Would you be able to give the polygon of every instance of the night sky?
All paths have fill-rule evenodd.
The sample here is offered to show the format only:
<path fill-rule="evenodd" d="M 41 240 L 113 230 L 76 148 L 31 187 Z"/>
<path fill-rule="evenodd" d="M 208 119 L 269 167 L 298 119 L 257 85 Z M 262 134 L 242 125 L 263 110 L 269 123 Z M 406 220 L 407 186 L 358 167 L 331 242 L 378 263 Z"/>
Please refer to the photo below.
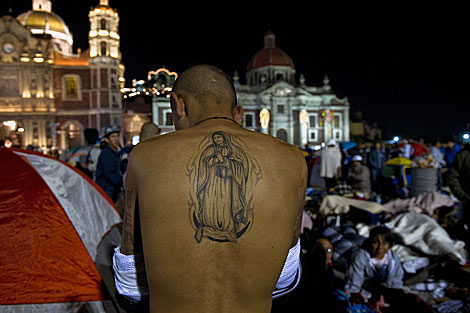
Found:
<path fill-rule="evenodd" d="M 324 75 L 328 75 L 334 92 L 341 98 L 348 97 L 351 107 L 351 117 L 362 110 L 364 119 L 371 123 L 376 121 L 384 130 L 386 136 L 400 135 L 415 138 L 426 138 L 456 136 L 465 131 L 466 122 L 470 122 L 469 87 L 469 25 L 465 7 L 445 6 L 441 3 L 434 6 L 429 2 L 423 7 L 413 7 L 406 3 L 394 2 L 378 7 L 356 3 L 343 7 L 315 2 L 313 7 L 299 7 L 293 2 L 243 2 L 221 1 L 210 4 L 195 2 L 188 8 L 183 2 L 145 1 L 122 1 L 110 0 L 110 4 L 120 15 L 121 50 L 126 71 L 125 75 L 128 85 L 133 78 L 146 79 L 147 72 L 164 66 L 169 70 L 179 72 L 193 63 L 207 63 L 220 67 L 231 76 L 238 70 L 241 82 L 245 83 L 246 68 L 252 56 L 263 47 L 263 37 L 269 29 L 276 35 L 276 45 L 291 56 L 297 72 L 297 79 L 302 72 L 308 86 L 321 86 Z M 88 10 L 100 0 L 59 1 L 52 1 L 52 10 L 64 19 L 74 36 L 74 49 L 88 49 Z M 30 0 L 1 1 L 0 15 L 7 14 L 10 6 L 14 17 L 32 7 Z"/>

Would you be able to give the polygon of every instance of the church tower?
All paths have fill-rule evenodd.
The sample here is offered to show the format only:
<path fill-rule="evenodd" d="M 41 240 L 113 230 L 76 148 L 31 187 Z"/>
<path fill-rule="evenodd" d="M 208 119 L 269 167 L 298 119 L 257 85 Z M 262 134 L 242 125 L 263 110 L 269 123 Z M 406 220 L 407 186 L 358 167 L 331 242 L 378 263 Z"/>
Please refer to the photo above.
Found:
<path fill-rule="evenodd" d="M 120 37 L 118 33 L 119 17 L 115 9 L 109 7 L 109 0 L 100 0 L 100 4 L 95 8 L 91 10 L 89 14 L 90 26 L 89 38 L 90 52 L 90 63 L 102 63 L 119 64 L 121 57 L 119 48 L 120 44 Z"/>
<path fill-rule="evenodd" d="M 119 16 L 116 10 L 109 6 L 109 0 L 99 0 L 99 5 L 89 11 L 90 30 L 89 35 L 91 78 L 91 92 L 92 90 L 91 109 L 97 114 L 93 116 L 91 124 L 101 131 L 108 125 L 113 125 L 122 127 L 120 83 L 123 80 L 124 68 L 121 63 L 120 38 L 118 30 L 119 22 Z"/>

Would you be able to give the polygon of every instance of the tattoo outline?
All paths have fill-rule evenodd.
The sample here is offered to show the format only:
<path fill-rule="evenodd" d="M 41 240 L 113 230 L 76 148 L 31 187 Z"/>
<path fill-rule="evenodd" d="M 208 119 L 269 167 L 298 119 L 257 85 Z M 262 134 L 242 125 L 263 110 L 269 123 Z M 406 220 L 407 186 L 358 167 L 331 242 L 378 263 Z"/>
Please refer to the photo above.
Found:
<path fill-rule="evenodd" d="M 191 224 L 195 230 L 195 239 L 198 244 L 205 238 L 217 242 L 230 242 L 237 243 L 239 238 L 251 228 L 253 223 L 254 211 L 252 202 L 253 198 L 253 189 L 262 177 L 259 165 L 255 158 L 245 152 L 246 144 L 241 140 L 224 131 L 216 131 L 202 140 L 199 146 L 199 153 L 189 160 L 186 173 L 190 181 L 191 190 L 188 205 Z"/>

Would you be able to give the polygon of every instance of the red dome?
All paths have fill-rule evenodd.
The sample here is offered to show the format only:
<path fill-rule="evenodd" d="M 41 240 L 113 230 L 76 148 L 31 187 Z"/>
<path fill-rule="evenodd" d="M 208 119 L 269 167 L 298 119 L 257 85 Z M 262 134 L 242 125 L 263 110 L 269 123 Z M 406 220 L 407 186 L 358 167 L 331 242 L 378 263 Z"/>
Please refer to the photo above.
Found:
<path fill-rule="evenodd" d="M 264 38 L 264 48 L 255 54 L 253 58 L 250 61 L 247 68 L 248 71 L 259 68 L 271 65 L 288 66 L 294 69 L 294 65 L 292 59 L 283 51 L 275 46 L 275 36 L 272 32 L 268 32 Z"/>

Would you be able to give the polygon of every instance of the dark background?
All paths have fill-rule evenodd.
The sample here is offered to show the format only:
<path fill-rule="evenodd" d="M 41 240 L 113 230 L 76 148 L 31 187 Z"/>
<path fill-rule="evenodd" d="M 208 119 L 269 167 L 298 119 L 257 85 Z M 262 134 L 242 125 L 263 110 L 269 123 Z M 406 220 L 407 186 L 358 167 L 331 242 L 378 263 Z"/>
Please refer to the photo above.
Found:
<path fill-rule="evenodd" d="M 146 79 L 147 72 L 164 66 L 171 71 L 180 72 L 190 64 L 207 63 L 220 67 L 231 76 L 237 71 L 241 82 L 245 84 L 246 67 L 252 56 L 263 47 L 263 37 L 269 29 L 276 35 L 276 45 L 287 53 L 293 60 L 298 76 L 304 74 L 307 86 L 321 86 L 324 75 L 328 75 L 333 90 L 340 98 L 348 97 L 351 107 L 351 119 L 357 111 L 362 111 L 364 119 L 370 123 L 377 122 L 389 138 L 397 135 L 430 140 L 437 137 L 445 140 L 449 137 L 460 138 L 470 120 L 469 91 L 469 24 L 464 7 L 439 3 L 413 7 L 404 2 L 382 3 L 381 7 L 368 4 L 351 4 L 347 6 L 336 4 L 309 3 L 308 7 L 298 2 L 231 2 L 223 1 L 207 3 L 191 2 L 189 6 L 186 2 L 138 1 L 124 1 L 110 0 L 110 6 L 117 9 L 120 17 L 120 28 L 122 61 L 126 68 L 125 76 L 128 86 L 133 79 Z M 98 4 L 99 0 L 82 0 L 78 1 L 52 1 L 52 10 L 65 20 L 74 37 L 74 48 L 88 49 L 89 10 Z M 32 8 L 31 0 L 4 1 L 0 5 L 0 15 L 9 14 L 15 16 Z"/>

